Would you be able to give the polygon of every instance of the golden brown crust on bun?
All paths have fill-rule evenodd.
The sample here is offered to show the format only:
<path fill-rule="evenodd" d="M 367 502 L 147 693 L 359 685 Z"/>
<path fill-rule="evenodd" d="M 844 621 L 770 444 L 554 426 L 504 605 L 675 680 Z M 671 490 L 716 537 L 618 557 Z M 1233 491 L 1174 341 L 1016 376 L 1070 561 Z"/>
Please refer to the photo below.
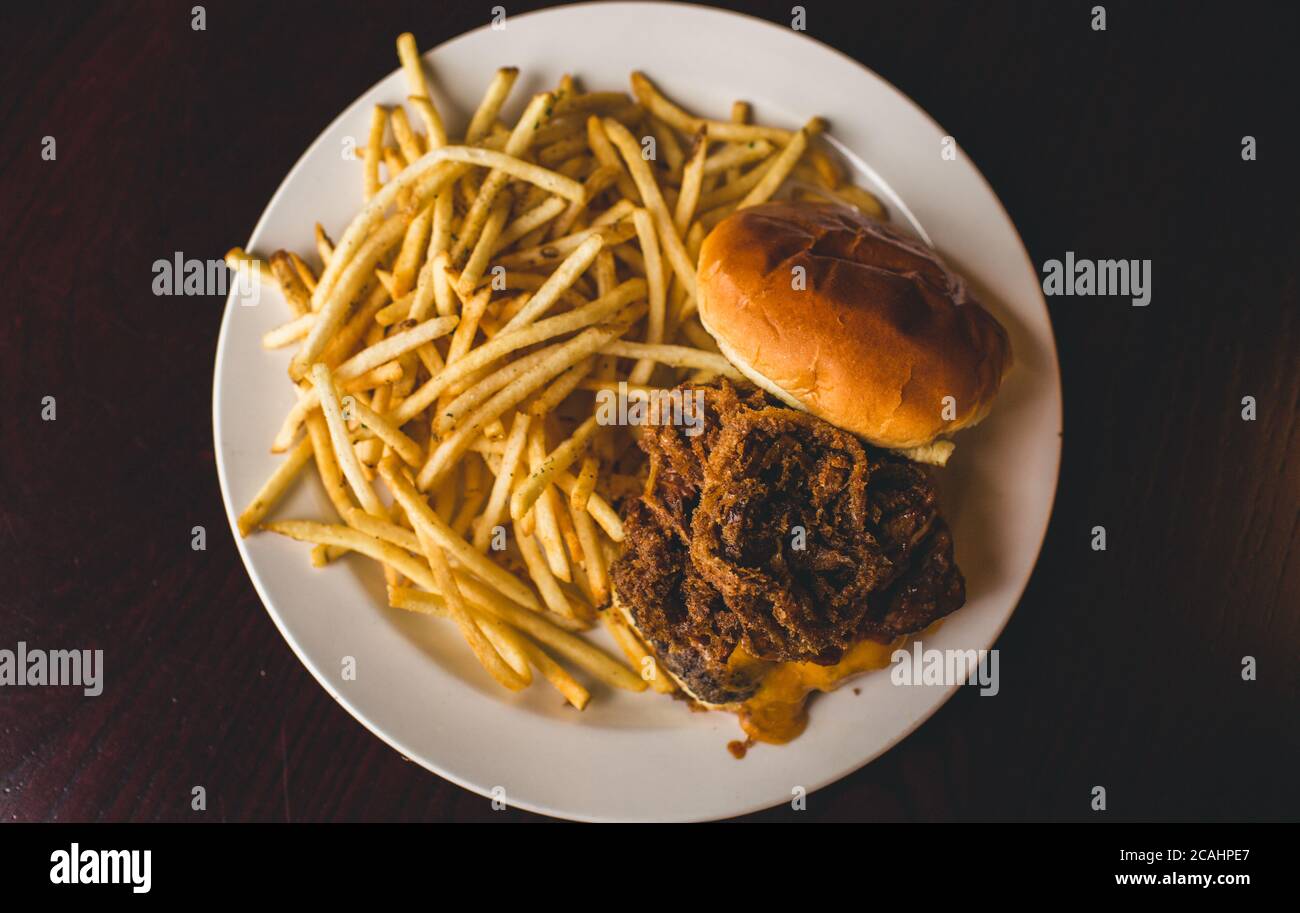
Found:
<path fill-rule="evenodd" d="M 702 243 L 698 279 L 700 319 L 726 356 L 753 381 L 791 405 L 810 412 L 883 448 L 906 449 L 930 444 L 937 437 L 977 423 L 988 411 L 1013 357 L 1006 331 L 970 294 L 964 282 L 925 245 L 847 207 L 831 204 L 772 202 L 740 210 L 720 222 Z"/>

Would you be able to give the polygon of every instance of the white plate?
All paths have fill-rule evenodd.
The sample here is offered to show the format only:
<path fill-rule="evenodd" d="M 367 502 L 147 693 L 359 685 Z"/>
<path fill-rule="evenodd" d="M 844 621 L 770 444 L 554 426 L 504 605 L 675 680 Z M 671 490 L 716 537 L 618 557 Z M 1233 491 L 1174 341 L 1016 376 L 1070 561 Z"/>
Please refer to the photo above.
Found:
<path fill-rule="evenodd" d="M 507 119 L 522 108 L 522 100 L 572 71 L 589 88 L 626 88 L 629 71 L 642 68 L 671 96 L 698 111 L 725 117 L 734 98 L 752 101 L 758 121 L 794 127 L 816 112 L 830 119 L 832 134 L 861 170 L 860 180 L 887 200 L 895 221 L 910 221 L 963 274 L 1010 332 L 1017 360 L 992 415 L 977 429 L 963 433 L 943 483 L 944 509 L 954 528 L 957 556 L 968 582 L 969 601 L 926 645 L 941 648 L 990 648 L 1012 614 L 1034 566 L 1048 522 L 1058 474 L 1062 412 L 1054 339 L 1035 273 L 1013 223 L 979 172 L 963 155 L 946 162 L 939 155 L 944 130 L 897 90 L 858 63 L 788 28 L 722 11 L 681 5 L 601 3 L 509 17 L 502 31 L 483 27 L 426 53 L 443 116 L 463 124 L 497 66 L 518 65 L 522 72 Z M 798 786 L 811 792 L 868 763 L 920 725 L 955 691 L 955 687 L 893 687 L 886 672 L 866 675 L 849 688 L 813 700 L 808 730 L 789 746 L 758 746 L 737 762 L 724 746 L 741 735 L 733 715 L 691 712 L 678 700 L 597 689 L 586 712 L 571 711 L 545 684 L 513 696 L 489 681 L 451 626 L 384 607 L 381 573 L 366 559 L 350 557 L 323 571 L 310 568 L 305 545 L 264 533 L 238 542 L 252 581 L 283 636 L 324 687 L 362 723 L 404 755 L 458 784 L 489 796 L 499 787 L 510 805 L 562 817 L 591 820 L 701 820 L 737 815 L 788 801 Z M 275 294 L 264 294 L 259 306 L 245 307 L 232 294 L 222 326 L 214 377 L 214 424 L 218 470 L 230 522 L 277 464 L 268 445 L 293 399 L 285 374 L 289 352 L 265 354 L 259 337 L 289 313 Z M 312 250 L 312 224 L 318 219 L 336 239 L 361 204 L 360 163 L 342 158 L 347 137 L 364 138 L 372 105 L 402 103 L 408 91 L 397 69 L 341 114 L 298 161 L 270 202 L 246 246 L 253 251 Z M 276 516 L 327 517 L 325 493 L 314 483 L 298 486 Z M 343 657 L 356 658 L 356 680 L 342 680 Z"/>

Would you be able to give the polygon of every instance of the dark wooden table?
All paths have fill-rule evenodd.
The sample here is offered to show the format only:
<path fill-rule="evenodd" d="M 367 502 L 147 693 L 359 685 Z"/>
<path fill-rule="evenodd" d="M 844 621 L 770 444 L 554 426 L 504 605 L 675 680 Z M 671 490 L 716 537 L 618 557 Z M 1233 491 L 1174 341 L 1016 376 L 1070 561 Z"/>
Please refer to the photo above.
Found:
<path fill-rule="evenodd" d="M 1098 819 L 1088 805 L 1094 784 L 1108 788 L 1108 819 L 1295 819 L 1300 816 L 1300 586 L 1296 265 L 1300 258 L 1293 130 L 1295 15 L 1272 5 L 1108 3 L 1108 30 L 1092 31 L 1090 4 L 897 2 L 853 4 L 806 3 L 808 33 L 871 66 L 944 123 L 1002 196 L 1038 265 L 1056 256 L 1151 258 L 1154 296 L 1147 309 L 1114 298 L 1051 301 L 1065 388 L 1065 453 L 1055 512 L 1037 570 L 1001 646 L 1002 694 L 986 701 L 965 689 L 912 737 L 865 769 L 811 798 L 806 813 L 774 808 L 756 820 Z M 0 204 L 4 208 L 0 362 L 0 645 L 104 648 L 107 686 L 98 699 L 58 688 L 0 688 L 0 814 L 15 820 L 522 820 L 400 758 L 335 704 L 292 655 L 260 604 L 228 534 L 216 478 L 210 420 L 212 365 L 222 300 L 153 296 L 151 262 L 174 253 L 213 258 L 244 239 L 285 172 L 334 114 L 395 65 L 392 38 L 409 27 L 424 49 L 487 21 L 492 3 L 207 3 L 207 31 L 194 31 L 186 3 L 5 4 L 0 32 Z M 749 11 L 788 23 L 791 3 L 764 3 Z M 207 788 L 208 812 L 190 810 L 192 786 Z M 1091 550 L 1092 526 L 1108 528 L 1108 550 Z M 1258 160 L 1242 161 L 1242 136 L 1257 137 Z M 191 550 L 193 526 L 208 528 L 207 551 Z M 1242 397 L 1256 397 L 1258 419 L 1242 421 Z M 1244 656 L 1257 659 L 1258 680 L 1242 681 Z M 57 420 L 41 420 L 44 396 L 56 397 Z M 57 159 L 42 160 L 44 136 L 55 137 Z"/>

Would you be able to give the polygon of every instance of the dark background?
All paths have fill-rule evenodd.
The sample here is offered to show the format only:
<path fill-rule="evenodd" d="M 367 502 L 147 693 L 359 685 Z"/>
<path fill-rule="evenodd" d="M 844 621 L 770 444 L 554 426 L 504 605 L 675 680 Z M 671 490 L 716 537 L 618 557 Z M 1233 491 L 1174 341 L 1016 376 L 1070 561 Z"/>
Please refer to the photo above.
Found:
<path fill-rule="evenodd" d="M 1290 458 L 1297 436 L 1297 222 L 1294 48 L 1298 17 L 1273 4 L 1107 2 L 1108 31 L 1090 29 L 1092 2 L 807 4 L 807 32 L 868 64 L 942 122 L 999 192 L 1037 264 L 1073 249 L 1080 258 L 1152 258 L 1154 299 L 1144 310 L 1117 298 L 1050 301 L 1065 389 L 1064 461 L 1053 519 L 1036 573 L 1003 639 L 1002 694 L 988 701 L 965 688 L 914 735 L 868 767 L 811 797 L 803 814 L 778 806 L 758 820 L 1137 819 L 1299 819 L 1300 471 Z M 0 32 L 0 264 L 0 645 L 104 648 L 107 689 L 94 701 L 69 688 L 0 689 L 0 816 L 6 820 L 516 820 L 536 817 L 490 805 L 401 758 L 337 706 L 296 660 L 259 603 L 228 533 L 214 465 L 210 412 L 212 367 L 222 300 L 152 296 L 150 263 L 163 256 L 218 257 L 245 238 L 291 164 L 337 112 L 396 65 L 393 37 L 409 28 L 423 50 L 487 22 L 492 3 L 207 3 L 207 31 L 192 32 L 186 3 L 5 4 Z M 788 24 L 792 3 L 746 4 L 752 14 Z M 1109 812 L 1090 811 L 1090 789 L 1107 787 Z M 208 812 L 190 812 L 190 789 L 207 787 Z M 1258 138 L 1258 162 L 1241 161 L 1244 134 Z M 44 395 L 57 396 L 57 422 L 39 420 Z M 1089 548 L 1094 524 L 1108 528 L 1108 551 Z M 207 551 L 190 550 L 192 526 L 208 528 Z M 1242 396 L 1258 398 L 1258 421 L 1241 420 Z M 57 162 L 40 160 L 42 136 L 57 138 Z M 1240 680 L 1244 655 L 1257 657 L 1259 680 Z"/>

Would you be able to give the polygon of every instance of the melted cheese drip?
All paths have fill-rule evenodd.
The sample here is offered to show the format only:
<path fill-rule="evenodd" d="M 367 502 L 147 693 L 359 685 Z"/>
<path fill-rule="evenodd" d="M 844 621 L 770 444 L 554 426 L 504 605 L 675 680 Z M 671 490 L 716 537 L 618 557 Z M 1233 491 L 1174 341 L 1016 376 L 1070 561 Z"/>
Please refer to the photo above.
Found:
<path fill-rule="evenodd" d="M 771 666 L 762 672 L 763 680 L 757 692 L 745 702 L 734 706 L 739 715 L 742 729 L 752 740 L 777 744 L 791 741 L 802 733 L 807 723 L 807 698 L 812 691 L 830 692 L 850 677 L 889 665 L 892 653 L 906 644 L 910 637 L 904 636 L 887 645 L 872 641 L 860 641 L 848 650 L 838 664 L 827 666 L 806 662 L 766 663 L 743 654 L 737 649 L 732 658 L 733 667 Z M 942 619 L 931 625 L 923 634 L 930 634 L 940 626 Z"/>

